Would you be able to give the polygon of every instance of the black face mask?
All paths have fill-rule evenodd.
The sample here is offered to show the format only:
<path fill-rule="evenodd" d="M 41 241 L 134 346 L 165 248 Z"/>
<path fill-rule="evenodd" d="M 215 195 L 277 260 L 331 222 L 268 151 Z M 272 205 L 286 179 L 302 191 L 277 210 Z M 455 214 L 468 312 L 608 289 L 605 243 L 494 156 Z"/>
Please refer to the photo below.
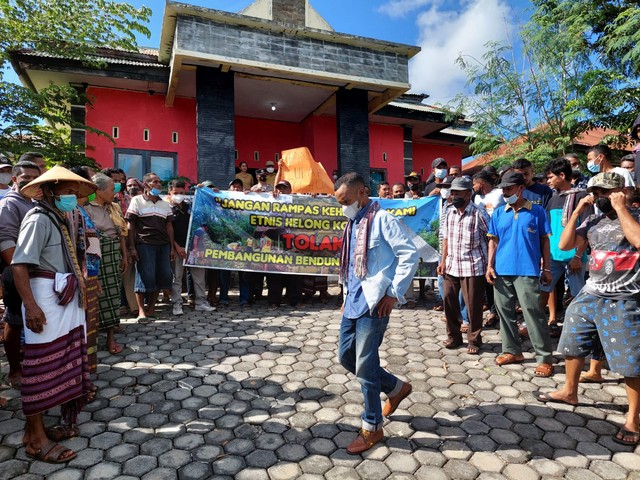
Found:
<path fill-rule="evenodd" d="M 454 207 L 459 208 L 463 207 L 466 201 L 467 200 L 463 197 L 451 197 L 451 203 Z"/>
<path fill-rule="evenodd" d="M 597 207 L 603 214 L 607 215 L 611 214 L 614 210 L 611 203 L 610 199 L 606 197 L 598 197 L 595 203 Z"/>

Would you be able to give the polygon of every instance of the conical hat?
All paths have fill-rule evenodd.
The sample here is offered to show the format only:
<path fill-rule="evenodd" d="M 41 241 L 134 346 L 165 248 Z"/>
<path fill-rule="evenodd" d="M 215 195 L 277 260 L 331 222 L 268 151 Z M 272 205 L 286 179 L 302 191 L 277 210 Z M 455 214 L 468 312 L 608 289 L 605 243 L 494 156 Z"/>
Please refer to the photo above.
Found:
<path fill-rule="evenodd" d="M 97 190 L 97 186 L 93 182 L 89 181 L 61 166 L 57 165 L 46 172 L 29 183 L 19 191 L 25 197 L 32 198 L 36 195 L 38 188 L 47 183 L 70 182 L 77 182 L 77 187 L 76 195 L 79 197 L 86 197 L 93 193 Z"/>

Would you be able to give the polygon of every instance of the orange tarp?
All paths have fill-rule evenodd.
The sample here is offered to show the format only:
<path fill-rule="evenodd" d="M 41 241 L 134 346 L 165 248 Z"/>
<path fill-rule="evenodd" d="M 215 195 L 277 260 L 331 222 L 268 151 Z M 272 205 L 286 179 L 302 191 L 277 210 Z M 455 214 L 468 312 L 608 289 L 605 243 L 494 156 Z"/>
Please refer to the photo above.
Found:
<path fill-rule="evenodd" d="M 293 193 L 324 194 L 334 194 L 333 182 L 326 172 L 322 164 L 315 161 L 308 148 L 304 147 L 297 148 L 283 151 L 279 163 L 280 175 L 279 180 L 288 180 L 291 184 Z"/>

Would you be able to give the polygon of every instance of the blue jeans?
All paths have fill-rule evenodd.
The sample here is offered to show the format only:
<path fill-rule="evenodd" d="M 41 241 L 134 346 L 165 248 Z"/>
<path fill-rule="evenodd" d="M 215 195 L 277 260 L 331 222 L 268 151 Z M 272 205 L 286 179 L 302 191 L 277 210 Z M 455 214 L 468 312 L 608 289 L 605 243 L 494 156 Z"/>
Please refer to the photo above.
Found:
<path fill-rule="evenodd" d="M 240 305 L 246 305 L 249 303 L 250 295 L 250 291 L 249 274 L 245 272 L 240 271 L 238 272 L 239 280 L 239 297 Z M 220 302 L 225 303 L 229 303 L 229 297 L 228 293 L 231 281 L 231 271 L 227 270 L 220 270 Z"/>
<path fill-rule="evenodd" d="M 338 357 L 342 366 L 350 372 L 354 374 L 360 383 L 364 398 L 363 429 L 373 431 L 381 429 L 383 421 L 380 395 L 381 391 L 389 396 L 393 396 L 399 392 L 402 384 L 399 379 L 381 367 L 378 349 L 381 344 L 389 321 L 389 317 L 379 318 L 368 313 L 356 319 L 349 319 L 343 316 L 340 327 Z M 376 309 L 373 315 L 377 315 Z"/>
<path fill-rule="evenodd" d="M 170 249 L 169 244 L 161 245 L 137 244 L 136 248 L 138 255 L 138 260 L 136 263 L 136 271 L 134 291 L 137 293 L 150 293 L 160 290 L 171 289 L 173 281 L 173 274 L 170 261 Z"/>

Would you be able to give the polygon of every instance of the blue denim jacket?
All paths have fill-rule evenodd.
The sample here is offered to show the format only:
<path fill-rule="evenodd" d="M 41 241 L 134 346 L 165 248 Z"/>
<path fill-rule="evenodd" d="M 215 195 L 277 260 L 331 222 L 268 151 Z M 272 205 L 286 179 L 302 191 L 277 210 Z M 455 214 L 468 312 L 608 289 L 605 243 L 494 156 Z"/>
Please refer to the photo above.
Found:
<path fill-rule="evenodd" d="M 385 294 L 397 298 L 401 304 L 406 303 L 404 296 L 409 287 L 418 266 L 419 255 L 415 246 L 400 224 L 398 219 L 384 210 L 379 210 L 374 217 L 371 228 L 367 256 L 367 262 L 368 274 L 362 281 L 363 292 L 371 314 L 376 306 Z"/>

